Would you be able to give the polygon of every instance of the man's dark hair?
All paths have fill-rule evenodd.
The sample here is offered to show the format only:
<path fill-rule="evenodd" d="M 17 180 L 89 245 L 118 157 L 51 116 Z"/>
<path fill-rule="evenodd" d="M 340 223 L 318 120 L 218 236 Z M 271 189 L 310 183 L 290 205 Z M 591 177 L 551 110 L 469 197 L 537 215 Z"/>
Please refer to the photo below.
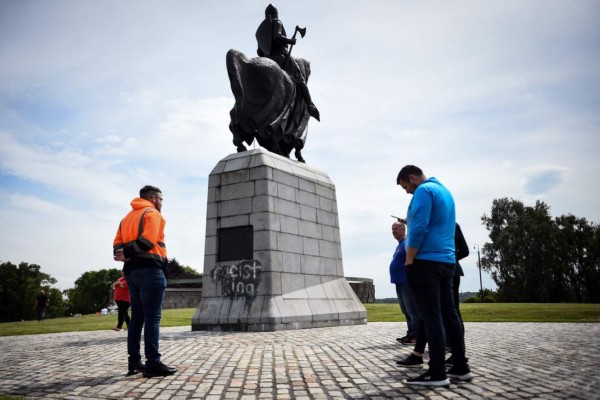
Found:
<path fill-rule="evenodd" d="M 147 199 L 153 198 L 151 197 L 153 196 L 162 193 L 160 189 L 156 187 L 149 185 L 147 185 L 140 189 L 140 198 Z"/>
<path fill-rule="evenodd" d="M 418 167 L 413 165 L 405 165 L 400 171 L 397 177 L 397 184 L 399 185 L 401 181 L 407 182 L 409 179 L 409 175 L 421 176 L 423 175 L 423 171 Z"/>

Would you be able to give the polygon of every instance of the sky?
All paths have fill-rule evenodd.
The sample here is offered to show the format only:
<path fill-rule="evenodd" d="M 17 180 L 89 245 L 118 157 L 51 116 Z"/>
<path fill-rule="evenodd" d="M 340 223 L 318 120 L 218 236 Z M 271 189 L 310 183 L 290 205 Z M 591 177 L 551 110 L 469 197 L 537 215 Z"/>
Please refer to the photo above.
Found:
<path fill-rule="evenodd" d="M 289 33 L 298 25 L 308 29 L 292 53 L 311 62 L 309 87 L 322 121 L 311 120 L 303 156 L 309 165 L 328 174 L 336 186 L 345 276 L 374 278 L 377 298 L 396 297 L 387 271 L 396 243 L 391 234 L 392 215 L 405 216 L 411 197 L 395 184 L 398 171 L 406 164 L 416 165 L 445 184 L 455 197 L 457 218 L 472 252 L 462 263 L 465 272 L 460 291 L 477 291 L 480 287 L 476 248 L 490 240 L 480 218 L 490 213 L 493 199 L 509 197 L 531 206 L 539 199 L 549 205 L 553 216 L 572 214 L 597 224 L 600 218 L 600 3 L 596 1 L 516 0 L 497 1 L 307 0 L 274 2 Z M 228 127 L 233 98 L 225 66 L 225 54 L 232 47 L 253 58 L 256 54 L 255 30 L 264 17 L 265 1 L 239 0 L 21 1 L 0 1 L 0 261 L 36 263 L 57 280 L 56 288 L 67 289 L 86 271 L 122 267 L 112 259 L 112 242 L 119 222 L 142 186 L 150 184 L 163 189 L 168 255 L 202 272 L 203 263 L 208 174 L 220 160 L 236 151 Z M 496 288 L 489 274 L 483 271 L 483 288 Z"/>

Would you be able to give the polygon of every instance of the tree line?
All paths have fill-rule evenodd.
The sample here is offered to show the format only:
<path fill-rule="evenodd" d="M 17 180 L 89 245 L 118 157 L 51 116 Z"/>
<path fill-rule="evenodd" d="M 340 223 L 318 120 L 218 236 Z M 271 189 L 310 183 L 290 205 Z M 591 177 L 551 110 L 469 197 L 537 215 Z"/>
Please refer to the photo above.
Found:
<path fill-rule="evenodd" d="M 115 268 L 84 272 L 74 283 L 74 287 L 63 291 L 53 287 L 57 280 L 43 271 L 39 265 L 22 262 L 17 265 L 10 262 L 1 262 L 0 267 L 0 322 L 10 322 L 36 319 L 35 301 L 40 290 L 44 290 L 49 299 L 49 304 L 46 310 L 46 318 L 52 318 L 70 316 L 78 314 L 88 314 L 97 312 L 113 303 L 111 284 L 121 276 L 120 270 Z M 181 266 L 175 258 L 169 260 L 166 275 L 168 279 L 177 279 L 196 278 L 202 276 L 190 266 Z"/>
<path fill-rule="evenodd" d="M 491 273 L 492 278 L 498 287 L 495 300 L 502 302 L 530 302 L 553 303 L 563 302 L 594 303 L 600 302 L 600 226 L 581 218 L 569 214 L 553 218 L 550 214 L 550 207 L 539 199 L 534 206 L 526 206 L 520 201 L 507 198 L 493 200 L 491 213 L 482 217 L 483 224 L 489 232 L 490 242 L 483 245 L 481 263 L 482 269 Z"/>

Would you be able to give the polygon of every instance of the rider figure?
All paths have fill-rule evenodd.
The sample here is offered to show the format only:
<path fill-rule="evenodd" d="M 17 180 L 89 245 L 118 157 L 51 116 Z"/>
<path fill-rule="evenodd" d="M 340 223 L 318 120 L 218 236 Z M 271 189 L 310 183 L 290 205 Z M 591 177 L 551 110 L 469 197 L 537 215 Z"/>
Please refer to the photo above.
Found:
<path fill-rule="evenodd" d="M 259 56 L 269 58 L 276 62 L 281 68 L 285 70 L 300 91 L 307 105 L 308 114 L 319 121 L 320 117 L 318 110 L 312 101 L 305 79 L 297 63 L 293 57 L 289 55 L 288 46 L 296 44 L 296 39 L 286 37 L 285 29 L 282 23 L 278 18 L 278 11 L 273 5 L 269 4 L 265 11 L 265 19 L 257 31 L 257 38 L 259 47 L 257 52 Z M 260 33 L 262 29 L 268 29 L 270 25 L 270 31 L 266 37 Z"/>

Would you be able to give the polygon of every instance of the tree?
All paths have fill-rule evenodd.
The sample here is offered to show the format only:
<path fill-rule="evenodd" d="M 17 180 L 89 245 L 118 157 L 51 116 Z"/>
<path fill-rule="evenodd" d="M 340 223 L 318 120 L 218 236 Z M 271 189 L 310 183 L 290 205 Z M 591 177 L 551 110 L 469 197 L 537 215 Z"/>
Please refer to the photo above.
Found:
<path fill-rule="evenodd" d="M 57 289 L 50 286 L 57 282 L 52 276 L 42 272 L 39 265 L 22 262 L 17 266 L 9 262 L 0 263 L 0 321 L 4 322 L 26 320 L 35 318 L 35 299 L 41 289 L 45 291 L 50 299 L 50 304 L 46 311 L 46 316 L 50 318 L 64 315 L 64 302 L 61 292 Z"/>
<path fill-rule="evenodd" d="M 97 271 L 88 271 L 81 275 L 75 282 L 75 287 L 65 291 L 68 297 L 68 312 L 72 314 L 87 314 L 94 313 L 111 304 L 113 299 L 112 298 L 111 284 L 121 276 L 120 270 L 114 268 L 112 269 L 104 269 Z"/>
<path fill-rule="evenodd" d="M 499 301 L 531 302 L 600 301 L 599 241 L 599 228 L 587 222 L 584 218 L 577 218 L 571 215 L 552 218 L 549 213 L 550 207 L 543 202 L 537 201 L 534 207 L 527 207 L 521 202 L 513 199 L 504 198 L 494 200 L 490 216 L 483 215 L 482 221 L 488 231 L 491 242 L 483 246 L 482 268 L 490 273 L 498 286 L 497 297 Z"/>
<path fill-rule="evenodd" d="M 571 301 L 582 302 L 600 302 L 600 226 L 589 225 L 585 218 L 578 218 L 572 215 L 563 216 L 556 218 L 558 233 L 558 245 L 562 250 L 559 255 L 561 263 L 568 281 L 568 286 L 572 288 Z"/>
<path fill-rule="evenodd" d="M 183 266 L 178 262 L 176 258 L 173 258 L 168 260 L 166 271 L 166 277 L 169 279 L 185 279 L 199 278 L 203 275 L 191 267 L 187 266 Z"/>

